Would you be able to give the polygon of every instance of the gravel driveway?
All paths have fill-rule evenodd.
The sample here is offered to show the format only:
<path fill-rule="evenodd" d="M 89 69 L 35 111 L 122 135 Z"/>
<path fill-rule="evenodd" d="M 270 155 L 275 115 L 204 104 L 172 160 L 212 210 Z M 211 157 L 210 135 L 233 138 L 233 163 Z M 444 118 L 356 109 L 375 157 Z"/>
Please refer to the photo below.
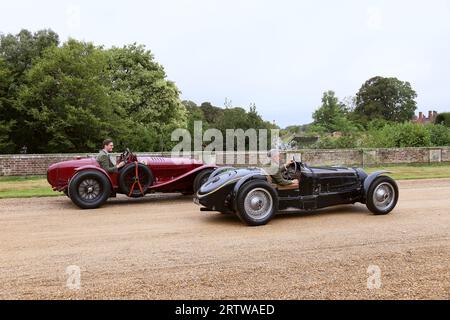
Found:
<path fill-rule="evenodd" d="M 312 299 L 450 299 L 450 179 L 430 180 L 399 181 L 400 197 L 398 207 L 388 216 L 373 216 L 363 205 L 343 206 L 307 213 L 278 214 L 268 225 L 261 227 L 245 227 L 236 216 L 211 213 L 201 213 L 190 197 L 175 195 L 153 195 L 140 199 L 119 198 L 110 200 L 103 208 L 95 210 L 79 210 L 65 197 L 0 200 L 0 299 L 53 299 L 60 298 L 83 299 L 211 299 Z M 76 290 L 78 266 L 80 271 L 80 288 Z"/>

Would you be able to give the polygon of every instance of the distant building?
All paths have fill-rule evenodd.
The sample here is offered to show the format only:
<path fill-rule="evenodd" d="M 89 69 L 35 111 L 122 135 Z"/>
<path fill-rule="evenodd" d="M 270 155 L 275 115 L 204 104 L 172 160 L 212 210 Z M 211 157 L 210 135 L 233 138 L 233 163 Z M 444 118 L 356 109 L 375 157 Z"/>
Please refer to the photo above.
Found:
<path fill-rule="evenodd" d="M 419 112 L 418 116 L 416 115 L 415 114 L 411 122 L 416 123 L 423 124 L 434 123 L 436 118 L 438 114 L 436 111 L 428 111 L 428 117 L 427 117 L 422 113 L 424 112 Z"/>

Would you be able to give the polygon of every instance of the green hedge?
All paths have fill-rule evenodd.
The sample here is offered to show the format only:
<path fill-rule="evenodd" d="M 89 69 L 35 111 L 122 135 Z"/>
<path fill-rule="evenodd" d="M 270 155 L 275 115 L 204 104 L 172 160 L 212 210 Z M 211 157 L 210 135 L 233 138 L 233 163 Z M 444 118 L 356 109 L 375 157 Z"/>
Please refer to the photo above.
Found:
<path fill-rule="evenodd" d="M 447 113 L 442 113 L 438 114 L 435 120 L 435 124 L 440 124 L 444 125 L 448 127 L 450 127 L 450 112 L 445 112 Z"/>
<path fill-rule="evenodd" d="M 387 123 L 381 126 L 373 126 L 366 131 L 356 131 L 345 133 L 338 137 L 326 136 L 322 136 L 319 141 L 312 147 L 321 149 L 348 148 L 385 148 L 408 147 L 421 147 L 444 146 L 450 145 L 450 128 L 440 124 L 432 124 L 424 125 L 408 122 L 403 123 Z"/>

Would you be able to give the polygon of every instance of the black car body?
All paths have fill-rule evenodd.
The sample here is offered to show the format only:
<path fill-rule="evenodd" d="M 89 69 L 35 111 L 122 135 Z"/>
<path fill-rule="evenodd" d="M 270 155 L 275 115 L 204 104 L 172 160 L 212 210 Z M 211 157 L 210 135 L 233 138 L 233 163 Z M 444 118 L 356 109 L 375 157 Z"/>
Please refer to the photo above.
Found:
<path fill-rule="evenodd" d="M 286 177 L 292 179 L 298 179 L 299 183 L 289 186 L 280 186 L 272 183 L 271 178 L 262 168 L 242 168 L 238 169 L 229 167 L 216 169 L 202 186 L 196 195 L 194 201 L 203 207 L 201 211 L 218 211 L 224 213 L 236 213 L 241 220 L 250 225 L 261 225 L 267 223 L 277 211 L 293 208 L 303 210 L 312 210 L 342 204 L 353 204 L 357 202 L 366 204 L 369 210 L 376 214 L 388 214 L 395 206 L 398 199 L 398 187 L 393 179 L 385 175 L 388 171 L 378 171 L 369 175 L 360 168 L 334 167 L 309 167 L 300 162 L 293 161 L 286 172 Z"/>

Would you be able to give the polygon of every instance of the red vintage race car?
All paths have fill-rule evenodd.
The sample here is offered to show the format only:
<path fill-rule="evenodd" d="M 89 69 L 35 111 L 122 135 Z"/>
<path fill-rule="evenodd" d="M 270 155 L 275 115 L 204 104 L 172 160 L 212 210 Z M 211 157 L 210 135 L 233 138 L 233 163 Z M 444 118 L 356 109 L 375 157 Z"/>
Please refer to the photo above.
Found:
<path fill-rule="evenodd" d="M 137 157 L 128 149 L 120 155 L 119 161 L 125 161 L 126 165 L 116 173 L 107 173 L 94 158 L 75 159 L 54 164 L 49 167 L 47 173 L 47 179 L 54 191 L 62 191 L 79 207 L 83 209 L 90 209 L 97 208 L 106 202 L 108 198 L 119 193 L 132 197 L 143 197 L 146 193 L 161 192 L 180 192 L 184 194 L 194 194 L 207 179 L 216 167 L 212 165 L 205 165 L 202 161 L 184 158 L 144 157 Z"/>

